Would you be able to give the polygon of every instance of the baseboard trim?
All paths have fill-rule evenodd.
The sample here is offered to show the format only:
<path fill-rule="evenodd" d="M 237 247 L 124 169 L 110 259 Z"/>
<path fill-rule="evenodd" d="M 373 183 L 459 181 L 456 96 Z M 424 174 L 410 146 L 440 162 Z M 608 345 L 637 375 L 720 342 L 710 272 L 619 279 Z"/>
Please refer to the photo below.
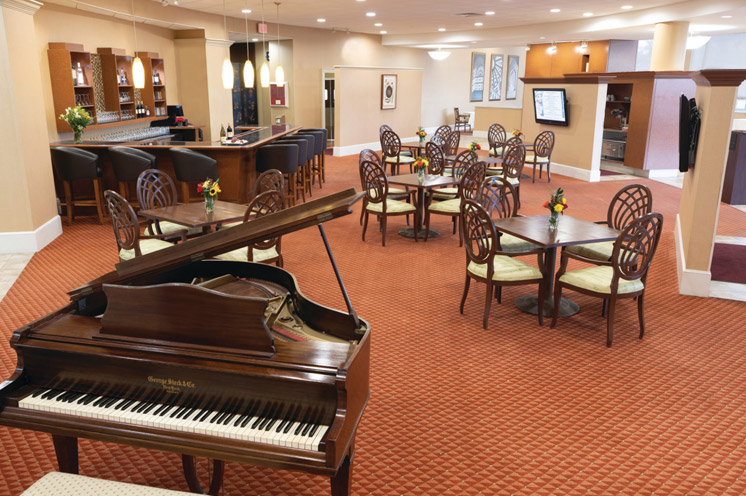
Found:
<path fill-rule="evenodd" d="M 679 169 L 657 169 L 655 170 L 643 170 L 643 175 L 651 179 L 662 178 L 666 178 L 677 177 L 679 173 Z"/>
<path fill-rule="evenodd" d="M 679 214 L 677 212 L 674 232 L 676 256 L 677 268 L 677 276 L 680 294 L 702 297 L 709 297 L 710 293 L 711 277 L 711 272 L 691 269 L 687 269 L 683 245 Z"/>
<path fill-rule="evenodd" d="M 343 156 L 359 154 L 364 149 L 369 149 L 377 151 L 381 150 L 380 140 L 375 142 L 364 143 L 337 147 L 333 147 L 333 156 Z M 414 135 L 414 136 L 400 138 L 402 143 L 410 144 L 419 140 L 418 136 Z M 432 136 L 438 128 L 436 127 L 428 127 L 424 129 L 428 136 Z"/>
<path fill-rule="evenodd" d="M 558 163 L 552 162 L 551 167 L 552 172 L 555 173 L 589 182 L 600 182 L 600 170 L 589 170 Z M 524 174 L 532 174 L 533 170 L 533 166 L 527 163 L 524 169 Z"/>
<path fill-rule="evenodd" d="M 56 215 L 34 231 L 0 233 L 0 253 L 34 253 L 40 251 L 49 243 L 62 234 L 62 226 L 60 216 Z"/>

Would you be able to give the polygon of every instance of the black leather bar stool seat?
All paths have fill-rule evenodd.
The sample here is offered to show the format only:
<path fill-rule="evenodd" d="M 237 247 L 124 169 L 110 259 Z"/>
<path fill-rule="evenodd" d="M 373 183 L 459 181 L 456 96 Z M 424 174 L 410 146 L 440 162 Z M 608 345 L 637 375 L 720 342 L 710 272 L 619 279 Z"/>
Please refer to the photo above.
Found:
<path fill-rule="evenodd" d="M 292 178 L 288 177 L 288 182 L 293 181 L 293 190 L 295 194 L 295 198 L 293 205 L 301 196 L 304 202 L 306 201 L 304 183 L 302 174 L 307 166 L 307 152 L 309 144 L 308 140 L 300 138 L 296 139 L 285 138 L 274 142 L 276 144 L 293 144 L 298 147 L 297 164 L 297 172 Z"/>
<path fill-rule="evenodd" d="M 67 220 L 68 225 L 72 224 L 75 206 L 95 206 L 98 214 L 99 223 L 103 225 L 104 207 L 102 199 L 103 195 L 100 182 L 101 172 L 99 165 L 99 157 L 94 153 L 76 147 L 52 147 L 51 152 L 53 166 L 59 178 L 63 182 Z M 95 200 L 74 200 L 73 181 L 92 181 Z"/>
<path fill-rule="evenodd" d="M 321 174 L 321 180 L 325 183 L 325 159 L 326 151 L 328 147 L 328 130 L 325 128 L 310 128 L 298 130 L 300 133 L 315 132 L 320 132 L 324 135 L 321 138 L 320 149 L 317 145 L 317 150 L 316 152 L 318 164 L 320 168 Z"/>
<path fill-rule="evenodd" d="M 128 196 L 127 185 L 131 183 L 136 185 L 139 176 L 144 170 L 157 168 L 155 156 L 144 151 L 138 149 L 120 146 L 109 148 L 109 156 L 113 166 L 114 174 L 119 186 L 119 193 L 126 200 Z"/>
<path fill-rule="evenodd" d="M 282 191 L 283 199 L 286 205 L 294 207 L 297 193 L 296 189 L 297 187 L 296 178 L 298 170 L 299 157 L 299 145 L 294 143 L 282 143 L 273 143 L 260 147 L 257 153 L 256 163 L 258 172 L 263 172 L 272 169 L 276 169 L 283 173 L 288 179 L 286 182 L 286 191 Z"/>
<path fill-rule="evenodd" d="M 315 137 L 314 144 L 313 157 L 310 171 L 311 173 L 311 182 L 313 186 L 318 178 L 319 187 L 321 188 L 323 180 L 322 178 L 321 159 L 321 155 L 323 154 L 324 146 L 324 133 L 320 130 L 305 130 L 300 132 L 303 134 L 311 134 Z"/>
<path fill-rule="evenodd" d="M 169 150 L 173 165 L 176 178 L 181 184 L 182 201 L 187 204 L 190 200 L 189 184 L 202 182 L 209 178 L 214 180 L 218 179 L 217 161 L 210 157 L 186 148 L 170 148 Z"/>
<path fill-rule="evenodd" d="M 313 163 L 316 137 L 312 134 L 300 133 L 286 136 L 280 139 L 304 139 L 308 141 L 308 145 L 306 159 L 306 165 L 303 166 L 302 173 L 302 184 L 305 192 L 312 196 L 311 185 L 311 178 Z"/>

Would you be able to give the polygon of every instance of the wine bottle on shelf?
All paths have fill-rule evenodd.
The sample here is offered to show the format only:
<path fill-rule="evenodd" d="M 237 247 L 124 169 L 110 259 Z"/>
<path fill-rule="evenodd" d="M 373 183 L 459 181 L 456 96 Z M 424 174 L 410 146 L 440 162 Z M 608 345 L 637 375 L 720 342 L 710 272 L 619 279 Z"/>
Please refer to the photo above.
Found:
<path fill-rule="evenodd" d="M 148 117 L 151 115 L 150 112 L 150 111 L 149 107 L 146 107 L 145 110 L 145 116 Z"/>
<path fill-rule="evenodd" d="M 73 86 L 77 86 L 77 72 L 74 65 L 71 65 L 72 73 Z"/>
<path fill-rule="evenodd" d="M 159 78 L 157 70 L 155 70 L 153 76 L 153 82 L 155 85 L 159 85 Z"/>
<path fill-rule="evenodd" d="M 220 138 L 220 142 L 223 143 L 225 143 L 226 139 L 226 131 L 224 127 L 221 122 Z"/>
<path fill-rule="evenodd" d="M 226 132 L 227 134 L 227 140 L 231 140 L 234 136 L 234 132 L 229 122 Z"/>
<path fill-rule="evenodd" d="M 81 66 L 80 62 L 78 62 L 77 65 L 76 73 L 77 83 L 78 86 L 82 86 L 85 85 L 85 81 L 83 72 Z"/>

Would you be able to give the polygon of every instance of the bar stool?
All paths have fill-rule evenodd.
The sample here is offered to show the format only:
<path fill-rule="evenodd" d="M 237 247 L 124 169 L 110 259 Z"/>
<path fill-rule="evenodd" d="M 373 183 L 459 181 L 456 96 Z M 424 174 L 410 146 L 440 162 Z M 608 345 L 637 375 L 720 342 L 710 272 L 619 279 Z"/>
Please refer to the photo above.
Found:
<path fill-rule="evenodd" d="M 109 148 L 110 159 L 112 163 L 115 176 L 118 182 L 120 195 L 126 199 L 128 196 L 128 183 L 136 184 L 139 176 L 144 170 L 157 168 L 155 156 L 138 149 L 120 146 Z M 138 202 L 130 202 L 130 204 L 140 206 Z"/>
<path fill-rule="evenodd" d="M 308 145 L 306 159 L 306 165 L 303 166 L 302 173 L 302 182 L 304 190 L 312 197 L 311 184 L 311 177 L 315 146 L 315 136 L 311 134 L 301 133 L 297 133 L 295 134 L 283 137 L 282 140 L 289 139 L 304 139 L 308 141 Z"/>
<path fill-rule="evenodd" d="M 296 188 L 296 178 L 298 167 L 299 145 L 292 143 L 273 144 L 275 143 L 259 147 L 256 160 L 257 171 L 262 172 L 272 169 L 278 170 L 288 177 L 287 186 L 287 191 L 282 191 L 283 201 L 289 206 L 295 206 L 295 201 L 297 193 Z"/>
<path fill-rule="evenodd" d="M 293 206 L 300 196 L 302 196 L 304 202 L 306 201 L 305 194 L 305 183 L 303 178 L 303 174 L 307 166 L 307 154 L 309 140 L 303 139 L 293 139 L 287 138 L 273 142 L 276 144 L 295 144 L 298 148 L 296 173 L 292 177 L 288 177 L 288 185 L 292 184 L 293 190 L 295 194 L 293 204 Z M 301 187 L 298 188 L 299 183 Z"/>
<path fill-rule="evenodd" d="M 214 180 L 218 179 L 217 161 L 210 157 L 186 148 L 170 148 L 169 150 L 177 180 L 181 182 L 182 201 L 187 204 L 190 200 L 189 187 L 189 183 L 197 183 L 202 182 L 209 178 Z"/>
<path fill-rule="evenodd" d="M 318 154 L 319 165 L 321 172 L 321 180 L 325 183 L 325 158 L 326 152 L 328 145 L 328 130 L 325 128 L 310 128 L 298 130 L 300 133 L 315 132 L 319 132 L 323 133 L 321 140 L 321 151 L 316 153 Z"/>
<path fill-rule="evenodd" d="M 62 182 L 64 190 L 67 220 L 67 224 L 71 226 L 74 215 L 74 206 L 95 206 L 98 214 L 99 223 L 103 224 L 104 209 L 102 201 L 102 193 L 100 180 L 101 172 L 99 165 L 99 157 L 94 153 L 79 148 L 69 147 L 52 147 L 51 154 L 53 166 Z M 73 182 L 82 180 L 90 180 L 93 184 L 95 200 L 75 200 L 73 194 Z"/>
<path fill-rule="evenodd" d="M 311 178 L 312 185 L 314 184 L 317 177 L 321 189 L 323 180 L 322 178 L 321 159 L 324 147 L 324 133 L 320 130 L 305 130 L 300 132 L 303 134 L 311 134 L 315 137 L 314 144 L 314 156 L 312 161 Z"/>

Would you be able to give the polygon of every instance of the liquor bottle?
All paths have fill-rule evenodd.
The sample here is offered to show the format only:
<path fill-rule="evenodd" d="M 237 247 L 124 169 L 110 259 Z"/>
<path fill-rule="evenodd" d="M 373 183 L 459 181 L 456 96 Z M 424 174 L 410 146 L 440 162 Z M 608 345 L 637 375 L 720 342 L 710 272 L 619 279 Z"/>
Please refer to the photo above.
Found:
<path fill-rule="evenodd" d="M 153 82 L 155 85 L 159 85 L 160 84 L 159 80 L 160 81 L 157 70 L 155 71 L 154 72 L 153 78 Z"/>
<path fill-rule="evenodd" d="M 234 134 L 233 128 L 231 126 L 229 122 L 226 132 L 227 134 L 226 133 L 227 140 L 231 140 L 233 138 Z"/>
<path fill-rule="evenodd" d="M 150 111 L 149 107 L 146 107 L 145 110 L 145 116 L 148 117 L 151 115 L 150 112 Z"/>
<path fill-rule="evenodd" d="M 226 142 L 226 131 L 224 127 L 221 122 L 220 139 L 221 144 Z"/>
<path fill-rule="evenodd" d="M 72 75 L 73 85 L 76 86 L 77 86 L 77 72 L 74 65 L 71 66 L 72 71 Z"/>
<path fill-rule="evenodd" d="M 81 66 L 80 62 L 78 62 L 76 71 L 77 83 L 78 86 L 82 86 L 85 85 L 85 81 L 83 72 Z"/>

